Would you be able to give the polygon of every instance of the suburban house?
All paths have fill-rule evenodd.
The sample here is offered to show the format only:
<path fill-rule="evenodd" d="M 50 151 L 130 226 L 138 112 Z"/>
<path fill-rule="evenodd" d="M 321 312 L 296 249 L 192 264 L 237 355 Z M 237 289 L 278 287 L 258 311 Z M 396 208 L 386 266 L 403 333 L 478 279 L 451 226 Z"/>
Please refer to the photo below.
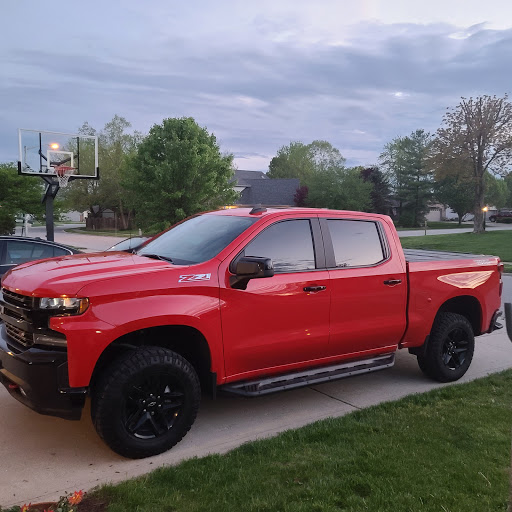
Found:
<path fill-rule="evenodd" d="M 429 211 L 426 216 L 426 221 L 435 221 L 454 220 L 459 219 L 457 215 L 452 209 L 445 205 L 438 203 L 434 203 L 429 206 Z M 488 208 L 485 212 L 485 216 L 486 220 L 492 215 L 497 212 L 497 208 L 494 206 L 488 206 Z M 464 221 L 469 221 L 473 220 L 473 213 L 467 213 L 464 217 Z"/>
<path fill-rule="evenodd" d="M 295 194 L 300 185 L 299 179 L 270 179 L 264 172 L 258 171 L 236 170 L 234 177 L 234 190 L 241 194 L 236 204 L 240 205 L 248 205 L 261 204 L 267 206 L 295 206 L 294 199 Z"/>

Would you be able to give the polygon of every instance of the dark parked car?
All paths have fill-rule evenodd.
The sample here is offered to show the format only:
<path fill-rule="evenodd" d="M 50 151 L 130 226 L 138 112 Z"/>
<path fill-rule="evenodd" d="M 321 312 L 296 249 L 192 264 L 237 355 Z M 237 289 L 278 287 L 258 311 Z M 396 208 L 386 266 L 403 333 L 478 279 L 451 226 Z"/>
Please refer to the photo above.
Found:
<path fill-rule="evenodd" d="M 107 251 L 119 251 L 133 253 L 144 245 L 149 239 L 149 237 L 136 236 L 138 237 L 132 237 L 124 240 L 107 249 Z"/>
<path fill-rule="evenodd" d="M 19 264 L 34 260 L 81 253 L 81 251 L 68 246 L 38 238 L 34 238 L 17 236 L 0 236 L 0 277 L 13 267 Z"/>
<path fill-rule="evenodd" d="M 512 209 L 501 209 L 495 214 L 489 216 L 489 221 L 492 222 L 499 222 L 512 223 Z"/>

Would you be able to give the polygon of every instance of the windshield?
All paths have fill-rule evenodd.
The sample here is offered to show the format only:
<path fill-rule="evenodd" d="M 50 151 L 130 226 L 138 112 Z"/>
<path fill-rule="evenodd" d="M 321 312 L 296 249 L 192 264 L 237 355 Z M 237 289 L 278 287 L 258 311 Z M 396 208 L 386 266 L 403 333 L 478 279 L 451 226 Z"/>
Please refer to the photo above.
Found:
<path fill-rule="evenodd" d="M 170 259 L 174 264 L 183 265 L 201 263 L 214 257 L 239 235 L 258 219 L 253 218 L 221 215 L 207 215 L 203 214 L 187 220 L 164 233 L 140 249 L 137 254 L 142 256 L 146 255 L 160 256 L 166 259 Z"/>
<path fill-rule="evenodd" d="M 128 239 L 127 239 L 120 242 L 107 249 L 107 251 L 126 251 L 134 249 L 148 239 L 147 237 L 133 237 Z"/>

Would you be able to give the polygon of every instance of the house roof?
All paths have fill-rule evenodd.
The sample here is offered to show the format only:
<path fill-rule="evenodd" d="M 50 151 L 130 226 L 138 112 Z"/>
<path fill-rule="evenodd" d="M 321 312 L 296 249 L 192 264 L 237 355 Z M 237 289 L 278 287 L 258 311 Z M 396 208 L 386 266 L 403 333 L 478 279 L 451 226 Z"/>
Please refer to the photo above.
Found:
<path fill-rule="evenodd" d="M 300 185 L 299 179 L 278 179 L 260 178 L 258 179 L 246 179 L 244 184 L 246 187 L 241 193 L 240 198 L 236 203 L 250 205 L 251 204 L 274 205 L 294 205 L 294 196 Z"/>
<path fill-rule="evenodd" d="M 235 170 L 234 176 L 234 180 L 237 186 L 251 186 L 247 181 L 256 180 L 260 180 L 264 179 L 267 180 L 269 179 L 265 173 L 260 171 L 239 170 Z"/>

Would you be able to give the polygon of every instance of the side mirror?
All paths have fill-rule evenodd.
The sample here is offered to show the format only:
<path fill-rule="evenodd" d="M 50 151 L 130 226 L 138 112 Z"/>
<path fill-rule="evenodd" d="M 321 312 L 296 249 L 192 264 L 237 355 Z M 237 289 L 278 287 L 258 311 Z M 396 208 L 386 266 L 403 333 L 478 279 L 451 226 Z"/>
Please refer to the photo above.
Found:
<path fill-rule="evenodd" d="M 230 277 L 230 286 L 235 289 L 241 289 L 245 290 L 248 282 L 252 279 L 271 277 L 274 275 L 274 270 L 271 258 L 250 256 L 251 257 L 242 257 L 236 264 L 235 271 L 235 275 Z"/>

